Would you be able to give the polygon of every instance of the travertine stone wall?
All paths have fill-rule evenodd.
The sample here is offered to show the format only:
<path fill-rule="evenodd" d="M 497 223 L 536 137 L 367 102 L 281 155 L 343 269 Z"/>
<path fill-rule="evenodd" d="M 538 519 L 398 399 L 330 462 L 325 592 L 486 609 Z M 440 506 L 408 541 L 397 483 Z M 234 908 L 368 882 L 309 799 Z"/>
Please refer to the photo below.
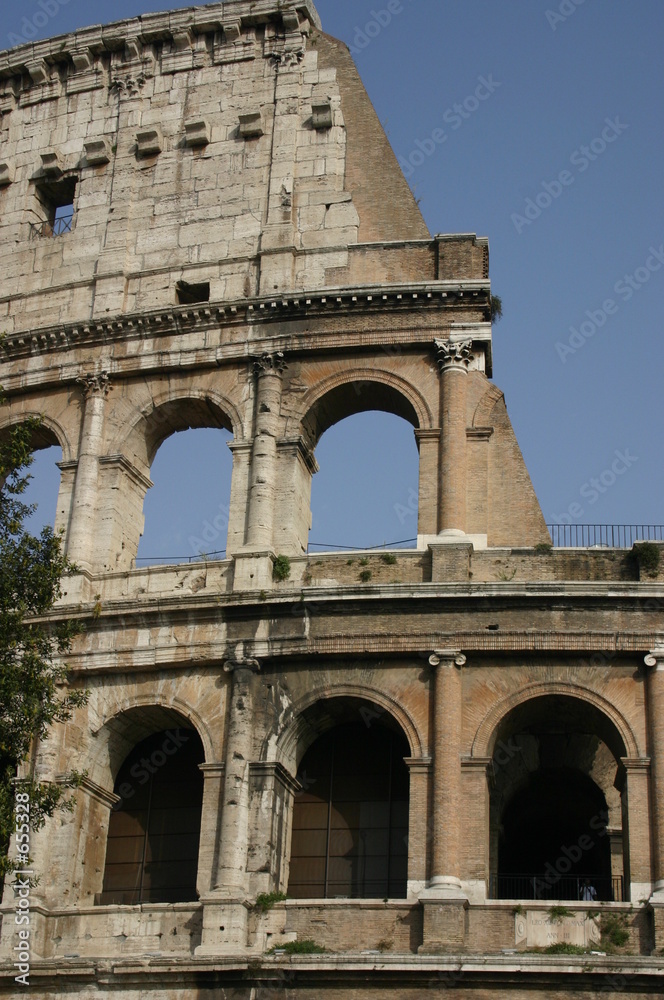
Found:
<path fill-rule="evenodd" d="M 32 839 L 35 863 L 42 876 L 32 895 L 34 981 L 39 996 L 108 994 L 175 999 L 191 995 L 257 998 L 273 988 L 294 996 L 483 996 L 649 995 L 661 991 L 664 738 L 661 727 L 664 569 L 647 579 L 627 551 L 554 551 L 499 389 L 493 383 L 488 241 L 468 233 L 431 238 L 345 46 L 324 34 L 310 0 L 232 0 L 88 29 L 0 54 L 0 344 L 1 434 L 31 416 L 43 415 L 34 446 L 62 445 L 57 525 L 77 566 L 52 617 L 77 615 L 86 626 L 68 658 L 73 684 L 89 689 L 89 702 L 38 746 L 33 762 L 38 777 L 56 780 L 72 766 L 87 772 L 70 814 L 56 815 Z M 490 898 L 503 802 L 538 765 L 538 730 L 560 734 L 560 761 L 591 778 L 608 803 L 612 874 L 623 875 L 628 902 L 609 905 L 629 935 L 615 958 L 504 954 L 517 947 L 515 902 Z M 339 718 L 386 718 L 407 739 L 410 782 L 407 899 L 287 901 L 264 915 L 252 906 L 258 894 L 286 890 L 299 763 L 316 738 Z M 178 727 L 196 730 L 204 747 L 204 785 L 196 899 L 183 903 L 99 906 L 116 775 L 134 746 L 151 734 Z M 418 546 L 413 552 L 307 555 L 311 484 L 320 435 L 344 417 L 371 408 L 393 413 L 412 424 L 420 455 Z M 185 566 L 134 568 L 153 458 L 168 435 L 193 426 L 229 430 L 233 465 L 226 559 Z M 15 997 L 13 891 L 7 885 L 1 910 L 0 994 Z M 269 946 L 310 936 L 330 951 L 321 957 L 265 958 Z M 47 205 L 74 191 L 72 231 L 53 236 Z M 277 554 L 291 559 L 288 579 L 272 577 Z M 585 927 L 591 906 L 573 901 L 574 917 Z"/>

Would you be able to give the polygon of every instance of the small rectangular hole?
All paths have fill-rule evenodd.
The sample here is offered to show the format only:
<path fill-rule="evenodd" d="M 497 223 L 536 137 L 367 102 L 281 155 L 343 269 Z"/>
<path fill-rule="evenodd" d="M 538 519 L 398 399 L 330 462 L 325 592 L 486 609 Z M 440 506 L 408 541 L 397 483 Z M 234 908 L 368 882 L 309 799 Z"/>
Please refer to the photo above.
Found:
<path fill-rule="evenodd" d="M 183 281 L 179 281 L 176 286 L 177 304 L 192 304 L 210 301 L 210 286 L 209 282 L 199 283 L 194 284 Z"/>

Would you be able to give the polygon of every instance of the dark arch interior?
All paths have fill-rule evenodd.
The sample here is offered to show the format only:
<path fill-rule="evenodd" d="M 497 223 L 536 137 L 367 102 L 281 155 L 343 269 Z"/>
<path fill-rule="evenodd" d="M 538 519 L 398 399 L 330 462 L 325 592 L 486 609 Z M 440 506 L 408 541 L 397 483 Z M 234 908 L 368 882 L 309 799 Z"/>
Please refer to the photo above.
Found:
<path fill-rule="evenodd" d="M 366 719 L 336 725 L 317 738 L 302 758 L 298 774 L 303 789 L 295 798 L 288 895 L 297 898 L 402 898 L 406 896 L 409 780 L 404 758 L 409 754 L 408 743 L 403 733 L 376 720 L 377 714 L 367 705 Z"/>
<path fill-rule="evenodd" d="M 514 733 L 592 733 L 604 741 L 617 760 L 628 754 L 622 737 L 611 719 L 598 708 L 587 701 L 568 695 L 540 695 L 525 701 L 514 708 L 501 722 L 496 732 L 496 744 L 506 741 Z"/>
<path fill-rule="evenodd" d="M 576 769 L 562 768 L 541 768 L 531 775 L 526 785 L 518 791 L 504 809 L 499 849 L 500 897 L 509 898 L 580 899 L 585 877 L 594 886 L 599 899 L 612 899 L 610 842 L 606 827 L 608 811 L 605 797 L 593 780 Z"/>
<path fill-rule="evenodd" d="M 531 898 L 577 900 L 585 898 L 583 884 L 587 877 L 599 900 L 623 899 L 624 866 L 629 862 L 626 852 L 623 856 L 619 794 L 621 786 L 620 757 L 625 755 L 624 741 L 612 721 L 598 708 L 581 699 L 565 695 L 547 695 L 528 700 L 515 707 L 499 724 L 493 749 L 493 778 L 491 794 L 491 895 L 500 898 Z M 611 834 L 607 829 L 611 815 Z"/>
<path fill-rule="evenodd" d="M 115 782 L 114 793 L 121 797 L 110 816 L 103 888 L 98 901 L 102 904 L 125 904 L 192 901 L 196 899 L 196 881 L 202 805 L 203 776 L 199 766 L 204 760 L 203 746 L 197 733 L 191 729 L 174 728 L 156 733 L 141 741 L 124 760 Z"/>

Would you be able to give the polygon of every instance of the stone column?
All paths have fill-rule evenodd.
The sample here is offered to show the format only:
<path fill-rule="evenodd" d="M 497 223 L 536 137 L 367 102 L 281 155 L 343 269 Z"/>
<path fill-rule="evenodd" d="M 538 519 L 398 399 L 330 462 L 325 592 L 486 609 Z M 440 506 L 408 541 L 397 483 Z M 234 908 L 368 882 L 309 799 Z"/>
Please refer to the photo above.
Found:
<path fill-rule="evenodd" d="M 646 665 L 651 668 L 647 676 L 646 697 L 651 765 L 651 828 L 652 832 L 654 891 L 653 899 L 664 905 L 664 647 L 655 650 L 646 655 L 645 660 Z"/>
<path fill-rule="evenodd" d="M 249 490 L 246 545 L 252 548 L 271 548 L 273 543 L 273 522 L 276 488 L 277 443 L 282 383 L 282 374 L 287 365 L 281 352 L 272 355 L 265 354 L 255 362 L 254 369 L 256 376 L 256 404 Z"/>
<path fill-rule="evenodd" d="M 105 402 L 110 386 L 108 374 L 103 370 L 98 374 L 89 374 L 78 380 L 83 389 L 84 411 L 76 474 L 66 547 L 66 555 L 82 569 L 92 571 L 99 562 L 95 555 L 94 535 L 98 504 L 99 461 L 101 456 L 103 437 Z"/>
<path fill-rule="evenodd" d="M 242 643 L 238 645 L 233 655 L 224 665 L 224 669 L 231 674 L 231 687 L 223 787 L 223 796 L 218 851 L 218 861 L 211 894 L 203 898 L 204 906 L 202 941 L 196 954 L 209 955 L 234 952 L 247 946 L 248 887 L 247 878 L 250 761 L 252 756 L 254 690 L 259 664 L 256 659 L 245 657 Z"/>
<path fill-rule="evenodd" d="M 468 370 L 475 359 L 472 350 L 472 340 L 466 340 L 461 342 L 435 341 L 441 375 L 441 430 L 439 516 L 439 529 L 440 533 L 462 534 L 466 533 L 467 423 L 466 405 Z"/>
<path fill-rule="evenodd" d="M 277 490 L 277 440 L 279 428 L 282 376 L 287 364 L 282 353 L 263 354 L 254 364 L 256 383 L 254 424 L 254 432 L 249 471 L 245 544 L 235 555 L 234 589 L 253 590 L 269 588 L 272 584 L 272 572 L 274 549 L 273 531 Z"/>
<path fill-rule="evenodd" d="M 441 650 L 434 653 L 428 660 L 435 670 L 433 725 L 433 802 L 431 838 L 432 844 L 431 877 L 428 888 L 419 896 L 424 906 L 424 937 L 422 951 L 431 952 L 453 949 L 463 949 L 466 936 L 466 913 L 468 901 L 462 889 L 460 878 L 461 796 L 461 761 L 462 683 L 461 670 L 467 659 L 458 650 Z"/>

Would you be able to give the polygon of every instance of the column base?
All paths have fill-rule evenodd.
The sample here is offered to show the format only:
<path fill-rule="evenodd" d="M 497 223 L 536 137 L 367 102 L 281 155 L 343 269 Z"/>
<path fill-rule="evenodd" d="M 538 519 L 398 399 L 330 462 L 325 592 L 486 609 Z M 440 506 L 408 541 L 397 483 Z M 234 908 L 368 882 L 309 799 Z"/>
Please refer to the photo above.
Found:
<path fill-rule="evenodd" d="M 273 576 L 273 570 L 275 554 L 271 549 L 242 549 L 234 555 L 233 591 L 257 591 L 272 589 L 274 585 Z"/>
<path fill-rule="evenodd" d="M 232 899 L 209 898 L 203 900 L 203 922 L 201 944 L 194 950 L 197 957 L 213 957 L 219 955 L 245 953 L 248 946 L 248 914 L 249 906 L 244 899 Z"/>
<path fill-rule="evenodd" d="M 423 909 L 423 943 L 418 950 L 422 954 L 440 954 L 462 952 L 466 950 L 468 931 L 468 916 L 469 902 L 463 891 L 460 880 L 454 877 L 438 876 L 431 880 L 430 884 L 419 896 Z"/>

